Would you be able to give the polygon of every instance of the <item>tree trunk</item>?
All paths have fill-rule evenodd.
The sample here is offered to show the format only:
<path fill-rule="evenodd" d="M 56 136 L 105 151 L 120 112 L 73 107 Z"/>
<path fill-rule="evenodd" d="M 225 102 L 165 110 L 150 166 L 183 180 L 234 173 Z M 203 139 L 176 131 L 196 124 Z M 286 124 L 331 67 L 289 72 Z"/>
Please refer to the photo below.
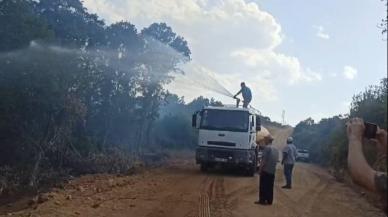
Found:
<path fill-rule="evenodd" d="M 30 178 L 30 182 L 29 183 L 30 187 L 36 187 L 36 179 L 39 171 L 39 167 L 42 159 L 43 157 L 43 152 L 41 149 L 40 151 L 37 158 L 36 162 L 35 162 L 33 170 Z"/>

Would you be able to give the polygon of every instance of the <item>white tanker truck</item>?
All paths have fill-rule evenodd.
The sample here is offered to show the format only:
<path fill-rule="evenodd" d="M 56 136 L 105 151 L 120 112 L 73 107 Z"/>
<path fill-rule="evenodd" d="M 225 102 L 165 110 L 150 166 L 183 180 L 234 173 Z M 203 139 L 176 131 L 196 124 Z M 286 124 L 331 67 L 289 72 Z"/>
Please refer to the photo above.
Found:
<path fill-rule="evenodd" d="M 204 171 L 218 164 L 225 166 L 239 167 L 245 170 L 247 174 L 253 176 L 256 170 L 258 162 L 258 149 L 256 136 L 264 137 L 258 133 L 261 129 L 260 117 L 255 110 L 233 106 L 226 106 L 220 107 L 212 106 L 208 106 L 195 113 L 192 118 L 192 126 L 198 129 L 198 145 L 196 149 L 196 163 L 200 165 L 201 170 Z"/>

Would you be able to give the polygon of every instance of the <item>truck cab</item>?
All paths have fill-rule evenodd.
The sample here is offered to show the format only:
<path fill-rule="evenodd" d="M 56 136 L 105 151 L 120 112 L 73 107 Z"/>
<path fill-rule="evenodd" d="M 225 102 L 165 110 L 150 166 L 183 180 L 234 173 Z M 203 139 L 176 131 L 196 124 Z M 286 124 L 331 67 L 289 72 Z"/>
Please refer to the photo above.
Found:
<path fill-rule="evenodd" d="M 196 163 L 201 165 L 201 171 L 205 171 L 209 168 L 219 164 L 225 166 L 239 167 L 245 170 L 250 175 L 254 175 L 257 165 L 257 155 L 256 132 L 260 130 L 261 125 L 259 116 L 254 112 L 256 111 L 247 108 L 231 107 L 222 107 L 208 106 L 193 114 L 192 126 L 198 129 L 198 145 L 196 149 Z"/>

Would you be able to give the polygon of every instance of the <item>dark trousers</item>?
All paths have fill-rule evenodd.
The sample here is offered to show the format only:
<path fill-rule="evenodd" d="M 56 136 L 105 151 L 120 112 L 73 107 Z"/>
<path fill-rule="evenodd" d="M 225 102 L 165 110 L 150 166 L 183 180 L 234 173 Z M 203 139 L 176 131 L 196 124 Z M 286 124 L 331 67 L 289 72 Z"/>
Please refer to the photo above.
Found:
<path fill-rule="evenodd" d="M 262 171 L 260 175 L 259 194 L 259 202 L 261 203 L 265 203 L 272 204 L 273 200 L 273 192 L 275 176 L 276 175 L 272 174 Z"/>
<path fill-rule="evenodd" d="M 245 100 L 244 98 L 243 104 L 243 108 L 247 108 L 249 104 L 251 101 L 252 100 Z"/>
<path fill-rule="evenodd" d="M 286 186 L 291 187 L 292 183 L 292 173 L 294 165 L 295 164 L 284 164 L 284 173 L 286 180 Z"/>

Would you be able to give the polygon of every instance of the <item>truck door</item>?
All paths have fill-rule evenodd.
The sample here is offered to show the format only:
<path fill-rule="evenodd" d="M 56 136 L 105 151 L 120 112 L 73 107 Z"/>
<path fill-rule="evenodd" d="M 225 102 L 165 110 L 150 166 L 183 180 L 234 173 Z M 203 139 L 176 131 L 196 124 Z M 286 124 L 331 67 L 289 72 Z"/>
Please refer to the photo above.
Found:
<path fill-rule="evenodd" d="M 249 139 L 250 147 L 252 148 L 256 148 L 256 120 L 255 115 L 250 115 L 250 124 L 249 135 Z"/>

